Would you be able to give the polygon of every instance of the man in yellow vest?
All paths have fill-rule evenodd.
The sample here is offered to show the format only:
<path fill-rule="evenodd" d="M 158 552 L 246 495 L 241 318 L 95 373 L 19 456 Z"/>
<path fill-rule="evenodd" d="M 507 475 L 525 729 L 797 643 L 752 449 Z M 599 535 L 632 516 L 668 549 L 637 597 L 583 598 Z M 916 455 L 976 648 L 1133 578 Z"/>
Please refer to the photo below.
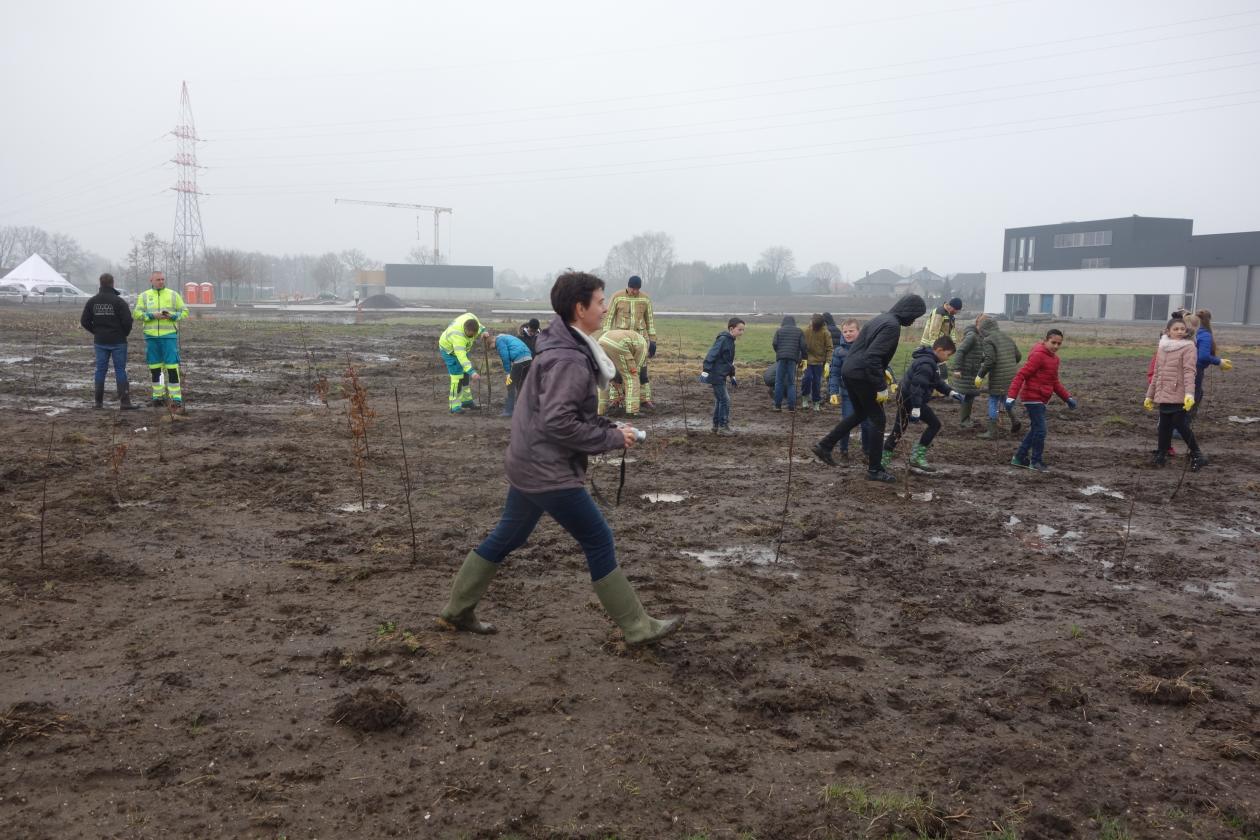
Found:
<path fill-rule="evenodd" d="M 152 384 L 152 405 L 161 406 L 169 398 L 175 412 L 183 413 L 183 404 L 179 368 L 179 343 L 177 322 L 188 316 L 188 309 L 182 297 L 175 291 L 167 288 L 164 272 L 154 271 L 150 277 L 151 288 L 139 295 L 132 314 L 135 319 L 142 322 L 146 345 L 146 356 Z"/>
<path fill-rule="evenodd" d="M 626 289 L 613 295 L 602 325 L 603 330 L 633 330 L 646 340 L 647 358 L 653 358 L 656 353 L 656 335 L 653 306 L 649 297 L 642 292 L 642 279 L 634 274 L 628 280 Z M 655 408 L 646 360 L 638 369 L 639 384 L 643 386 L 643 406 L 650 409 Z"/>
<path fill-rule="evenodd" d="M 614 364 L 617 375 L 607 388 L 598 390 L 598 414 L 605 414 L 610 403 L 617 404 L 622 396 L 617 385 L 618 379 L 624 391 L 624 409 L 628 417 L 636 416 L 640 409 L 639 373 L 647 362 L 648 352 L 648 343 L 638 332 L 627 329 L 605 331 L 598 339 L 598 343 Z"/>
<path fill-rule="evenodd" d="M 480 377 L 467 354 L 475 345 L 477 338 L 488 334 L 475 315 L 469 311 L 455 318 L 441 335 L 439 341 L 439 352 L 448 372 L 450 383 L 448 404 L 451 412 L 456 414 L 480 408 L 474 401 L 470 383 Z"/>

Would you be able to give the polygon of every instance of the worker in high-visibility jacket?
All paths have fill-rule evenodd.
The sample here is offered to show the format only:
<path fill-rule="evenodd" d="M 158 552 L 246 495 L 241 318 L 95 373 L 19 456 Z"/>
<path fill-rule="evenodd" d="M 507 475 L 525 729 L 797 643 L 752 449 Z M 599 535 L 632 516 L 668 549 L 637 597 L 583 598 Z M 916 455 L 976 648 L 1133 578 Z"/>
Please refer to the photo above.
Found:
<path fill-rule="evenodd" d="M 614 364 L 617 374 L 607 387 L 598 391 L 598 414 L 605 414 L 610 404 L 617 404 L 622 398 L 620 390 L 624 389 L 624 409 L 628 417 L 635 417 L 640 411 L 639 372 L 646 363 L 648 356 L 648 344 L 646 339 L 634 330 L 621 329 L 606 331 L 598 337 L 598 343 Z"/>
<path fill-rule="evenodd" d="M 450 381 L 448 404 L 452 414 L 479 408 L 473 398 L 471 382 L 480 377 L 468 355 L 479 337 L 487 335 L 487 331 L 473 313 L 464 313 L 453 320 L 441 335 L 438 343 L 440 355 L 446 366 Z"/>
<path fill-rule="evenodd" d="M 182 412 L 183 404 L 180 377 L 180 350 L 178 321 L 188 317 L 188 309 L 180 294 L 174 290 L 166 288 L 166 280 L 162 271 L 154 271 L 150 277 L 151 288 L 139 294 L 133 313 L 134 319 L 142 322 L 146 345 L 146 356 L 151 378 L 153 406 L 161 406 L 169 399 L 174 410 Z"/>
<path fill-rule="evenodd" d="M 656 334 L 652 301 L 642 290 L 642 279 L 635 274 L 628 279 L 626 289 L 613 295 L 602 325 L 603 330 L 633 330 L 646 340 L 648 350 L 647 358 L 653 358 L 656 353 Z M 638 368 L 639 382 L 642 386 L 644 407 L 654 408 L 648 367 L 646 362 Z"/>

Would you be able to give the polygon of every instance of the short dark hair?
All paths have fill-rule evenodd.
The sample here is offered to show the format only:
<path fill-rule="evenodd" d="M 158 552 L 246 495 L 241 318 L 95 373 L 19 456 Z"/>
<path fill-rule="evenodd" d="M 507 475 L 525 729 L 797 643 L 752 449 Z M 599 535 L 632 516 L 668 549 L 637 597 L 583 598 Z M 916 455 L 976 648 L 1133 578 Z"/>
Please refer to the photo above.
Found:
<path fill-rule="evenodd" d="M 939 349 L 947 350 L 951 352 L 956 352 L 956 344 L 950 336 L 941 336 L 934 341 L 932 347 L 934 350 Z"/>
<path fill-rule="evenodd" d="M 554 283 L 550 293 L 550 298 L 553 309 L 567 324 L 572 323 L 576 316 L 576 307 L 579 303 L 590 306 L 594 291 L 606 288 L 604 281 L 595 275 L 585 272 L 570 271 L 560 275 Z"/>
<path fill-rule="evenodd" d="M 1049 339 L 1052 335 L 1056 335 L 1063 339 L 1064 333 L 1060 330 L 1056 328 L 1050 328 L 1047 332 L 1044 339 Z"/>
<path fill-rule="evenodd" d="M 536 331 L 540 329 L 540 322 L 538 318 L 533 318 L 528 321 L 527 326 L 532 330 Z"/>
<path fill-rule="evenodd" d="M 110 273 L 107 272 L 100 275 L 99 280 L 100 285 L 104 287 L 112 287 L 114 284 L 114 276 Z"/>
<path fill-rule="evenodd" d="M 728 330 L 738 326 L 747 323 L 742 319 L 737 317 L 733 317 L 728 320 Z"/>
<path fill-rule="evenodd" d="M 480 323 L 476 317 L 470 317 L 464 321 L 462 328 L 465 334 L 469 334 L 471 329 L 472 334 L 475 335 L 480 329 Z"/>

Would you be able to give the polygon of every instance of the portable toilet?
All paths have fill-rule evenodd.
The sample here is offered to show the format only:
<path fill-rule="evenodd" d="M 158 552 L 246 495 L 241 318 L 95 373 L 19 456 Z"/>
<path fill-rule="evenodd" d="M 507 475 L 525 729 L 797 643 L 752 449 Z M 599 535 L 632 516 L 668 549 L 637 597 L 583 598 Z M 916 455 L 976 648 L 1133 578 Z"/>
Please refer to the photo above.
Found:
<path fill-rule="evenodd" d="M 214 288 L 212 283 L 204 282 L 200 284 L 199 302 L 202 304 L 215 304 Z"/>
<path fill-rule="evenodd" d="M 186 304 L 198 304 L 198 298 L 199 284 L 195 282 L 187 282 L 185 286 L 183 298 Z"/>

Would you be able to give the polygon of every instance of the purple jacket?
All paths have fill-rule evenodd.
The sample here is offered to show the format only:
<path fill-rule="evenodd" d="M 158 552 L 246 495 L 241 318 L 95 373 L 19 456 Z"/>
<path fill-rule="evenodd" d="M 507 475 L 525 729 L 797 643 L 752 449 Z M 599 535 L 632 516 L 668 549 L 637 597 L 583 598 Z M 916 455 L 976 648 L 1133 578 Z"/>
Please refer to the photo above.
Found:
<path fill-rule="evenodd" d="M 507 479 L 512 486 L 526 494 L 584 487 L 588 456 L 624 448 L 624 436 L 611 420 L 597 415 L 598 366 L 590 348 L 580 335 L 557 315 L 538 335 L 533 363 L 516 402 L 505 463 Z"/>

